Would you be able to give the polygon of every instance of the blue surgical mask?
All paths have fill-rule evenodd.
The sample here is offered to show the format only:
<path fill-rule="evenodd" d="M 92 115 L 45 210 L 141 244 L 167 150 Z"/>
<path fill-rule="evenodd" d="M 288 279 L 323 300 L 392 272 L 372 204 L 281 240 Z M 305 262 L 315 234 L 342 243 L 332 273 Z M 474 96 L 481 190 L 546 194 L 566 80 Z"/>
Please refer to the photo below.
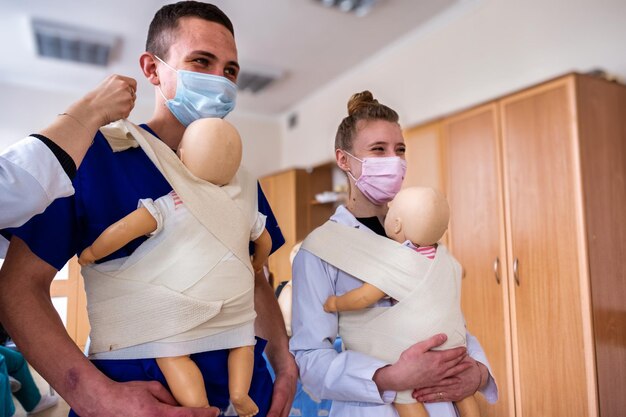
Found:
<path fill-rule="evenodd" d="M 183 70 L 176 70 L 156 55 L 154 56 L 169 68 L 177 72 L 177 83 L 176 94 L 173 99 L 167 99 L 159 86 L 159 91 L 166 101 L 166 105 L 175 117 L 186 127 L 194 121 L 203 118 L 223 118 L 234 109 L 237 95 L 237 86 L 225 77 Z"/>

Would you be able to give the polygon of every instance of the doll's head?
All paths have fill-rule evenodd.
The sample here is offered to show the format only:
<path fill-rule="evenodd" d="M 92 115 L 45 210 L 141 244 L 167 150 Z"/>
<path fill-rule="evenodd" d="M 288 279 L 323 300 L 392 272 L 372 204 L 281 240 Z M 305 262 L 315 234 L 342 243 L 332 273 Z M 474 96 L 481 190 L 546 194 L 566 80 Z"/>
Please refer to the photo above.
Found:
<path fill-rule="evenodd" d="M 186 129 L 178 148 L 177 154 L 185 166 L 196 176 L 207 181 L 220 186 L 230 182 L 240 166 L 242 155 L 242 145 L 240 136 L 234 126 L 222 119 L 216 118 L 204 118 L 192 122 Z"/>
<path fill-rule="evenodd" d="M 437 243 L 446 231 L 449 219 L 449 206 L 444 196 L 433 188 L 419 187 L 409 187 L 401 190 L 389 204 L 389 210 L 385 219 L 384 225 L 387 236 L 400 243 L 410 240 L 415 246 L 428 246 Z"/>

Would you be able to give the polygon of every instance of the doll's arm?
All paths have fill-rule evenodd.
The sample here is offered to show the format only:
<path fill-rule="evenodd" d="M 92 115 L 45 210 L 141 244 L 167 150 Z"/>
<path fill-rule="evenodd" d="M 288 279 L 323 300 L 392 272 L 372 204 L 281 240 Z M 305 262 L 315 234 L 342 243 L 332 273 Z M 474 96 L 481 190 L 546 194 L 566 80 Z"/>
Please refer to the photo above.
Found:
<path fill-rule="evenodd" d="M 352 290 L 340 296 L 330 296 L 324 304 L 324 310 L 327 312 L 335 312 L 357 310 L 365 308 L 373 304 L 387 295 L 372 284 L 365 283 L 360 287 Z"/>
<path fill-rule="evenodd" d="M 80 265 L 86 265 L 111 254 L 125 245 L 138 237 L 146 235 L 157 229 L 157 223 L 155 219 L 145 207 L 140 207 L 109 227 L 88 247 L 81 253 L 78 260 Z"/>
<path fill-rule="evenodd" d="M 261 271 L 266 261 L 270 254 L 272 243 L 271 237 L 269 233 L 265 228 L 262 233 L 255 241 L 254 239 L 255 250 L 252 263 L 255 272 Z"/>

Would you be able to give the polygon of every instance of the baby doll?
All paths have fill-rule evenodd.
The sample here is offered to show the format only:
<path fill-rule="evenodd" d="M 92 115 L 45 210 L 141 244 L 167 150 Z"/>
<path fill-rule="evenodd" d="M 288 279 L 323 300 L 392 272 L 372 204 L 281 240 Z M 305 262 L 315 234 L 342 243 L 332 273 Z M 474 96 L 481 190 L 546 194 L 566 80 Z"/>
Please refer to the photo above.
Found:
<path fill-rule="evenodd" d="M 200 119 L 189 125 L 186 129 L 177 152 L 181 161 L 192 174 L 203 180 L 219 186 L 227 184 L 232 180 L 240 165 L 242 152 L 241 138 L 235 128 L 223 119 Z M 156 231 L 159 225 L 153 209 L 148 209 L 143 199 L 138 209 L 109 227 L 88 247 L 80 254 L 79 261 L 80 265 L 87 265 L 112 253 L 136 238 Z M 209 407 L 202 374 L 189 355 L 180 356 L 156 358 L 156 360 L 167 381 L 173 395 L 181 405 L 192 407 Z M 253 369 L 253 353 L 254 345 L 231 347 L 228 359 L 229 385 L 230 398 L 239 416 L 252 416 L 258 413 L 258 407 L 248 395 Z M 264 227 L 264 215 L 258 214 L 255 230 L 250 239 L 254 241 L 255 249 L 252 265 L 255 272 L 261 270 L 269 254 L 271 247 L 271 239 Z M 184 204 L 174 191 L 152 203 L 155 207 L 166 203 L 175 209 Z M 187 211 L 185 216 L 192 216 Z M 165 203 L 159 203 L 163 198 Z"/>
<path fill-rule="evenodd" d="M 434 259 L 436 255 L 438 242 L 446 231 L 449 219 L 449 206 L 443 195 L 430 188 L 416 187 L 402 189 L 389 204 L 389 210 L 385 219 L 384 226 L 386 235 L 397 242 L 414 249 L 423 256 Z M 338 312 L 358 310 L 366 308 L 387 295 L 372 284 L 365 283 L 360 287 L 342 295 L 329 297 L 324 305 L 324 310 L 328 312 Z M 399 403 L 393 404 L 401 417 L 429 416 L 422 403 Z M 479 411 L 475 398 L 471 396 L 456 403 L 462 417 L 479 417 Z"/>

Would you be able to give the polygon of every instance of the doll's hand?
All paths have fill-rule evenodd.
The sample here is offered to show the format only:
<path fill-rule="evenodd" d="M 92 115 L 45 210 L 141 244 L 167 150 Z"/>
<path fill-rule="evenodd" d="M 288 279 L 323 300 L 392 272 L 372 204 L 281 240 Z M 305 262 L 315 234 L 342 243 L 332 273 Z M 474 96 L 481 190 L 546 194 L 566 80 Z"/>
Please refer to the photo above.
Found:
<path fill-rule="evenodd" d="M 323 307 L 325 312 L 330 313 L 338 312 L 337 311 L 337 296 L 330 296 L 325 303 Z"/>
<path fill-rule="evenodd" d="M 82 266 L 84 266 L 92 263 L 96 261 L 94 254 L 93 254 L 91 246 L 90 246 L 81 252 L 81 253 L 78 259 L 78 263 Z"/>

